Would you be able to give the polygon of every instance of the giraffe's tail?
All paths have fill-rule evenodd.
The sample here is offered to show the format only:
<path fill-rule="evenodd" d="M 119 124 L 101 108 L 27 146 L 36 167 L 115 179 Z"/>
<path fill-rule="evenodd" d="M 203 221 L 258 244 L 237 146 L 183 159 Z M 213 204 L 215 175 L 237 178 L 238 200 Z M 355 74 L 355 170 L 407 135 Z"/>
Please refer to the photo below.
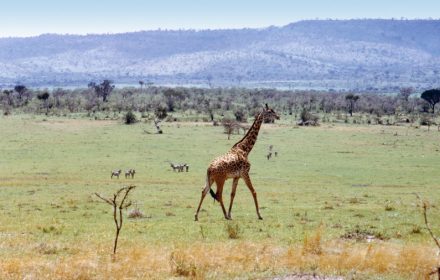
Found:
<path fill-rule="evenodd" d="M 210 188 L 210 194 L 213 198 L 215 203 L 216 200 L 218 200 L 215 192 Z"/>
<path fill-rule="evenodd" d="M 218 201 L 216 193 L 214 192 L 210 186 L 210 179 L 209 172 L 207 173 L 206 182 L 206 187 L 209 187 L 210 194 L 213 198 L 215 203 L 216 199 Z"/>

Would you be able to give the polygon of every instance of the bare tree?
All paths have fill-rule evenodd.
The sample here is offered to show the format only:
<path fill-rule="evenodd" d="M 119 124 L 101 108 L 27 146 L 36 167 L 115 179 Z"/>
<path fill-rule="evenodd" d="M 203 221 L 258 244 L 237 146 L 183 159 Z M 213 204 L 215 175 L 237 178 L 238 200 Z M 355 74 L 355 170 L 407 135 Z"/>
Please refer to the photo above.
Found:
<path fill-rule="evenodd" d="M 130 191 L 137 187 L 132 185 L 133 186 L 127 186 L 120 189 L 115 193 L 112 198 L 106 198 L 97 193 L 95 193 L 96 196 L 105 202 L 111 205 L 113 209 L 113 216 L 116 228 L 116 234 L 114 242 L 113 254 L 115 255 L 117 247 L 118 239 L 123 223 L 123 219 L 122 210 L 127 208 L 133 203 L 130 201 L 126 201 Z"/>
<path fill-rule="evenodd" d="M 427 202 L 422 200 L 418 194 L 415 194 L 421 203 L 422 205 L 424 221 L 426 228 L 428 231 L 430 235 L 440 252 L 440 240 L 435 235 L 432 230 L 430 223 L 429 223 L 427 215 L 427 211 L 429 207 Z M 429 272 L 428 278 L 432 275 L 436 274 L 438 275 L 438 279 L 440 280 L 440 265 L 438 265 L 430 274 Z"/>
<path fill-rule="evenodd" d="M 235 120 L 227 119 L 226 118 L 222 120 L 222 124 L 224 128 L 224 132 L 228 135 L 228 140 L 230 139 L 230 135 L 237 129 L 238 125 L 238 124 Z"/>

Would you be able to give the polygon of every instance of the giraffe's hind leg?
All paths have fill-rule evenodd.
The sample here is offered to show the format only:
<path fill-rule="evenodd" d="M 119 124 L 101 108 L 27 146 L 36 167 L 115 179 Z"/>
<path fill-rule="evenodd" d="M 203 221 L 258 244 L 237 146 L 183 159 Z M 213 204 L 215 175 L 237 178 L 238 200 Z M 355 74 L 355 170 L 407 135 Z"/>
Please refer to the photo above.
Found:
<path fill-rule="evenodd" d="M 231 214 L 232 207 L 234 199 L 236 192 L 237 187 L 239 178 L 234 178 L 233 180 L 232 187 L 230 203 L 229 207 L 228 214 L 229 219 L 232 219 Z"/>
<path fill-rule="evenodd" d="M 260 214 L 259 209 L 257 197 L 257 194 L 255 190 L 252 185 L 252 183 L 248 174 L 245 174 L 241 176 L 244 180 L 247 186 L 251 192 L 255 203 L 257 215 L 260 220 L 262 220 L 263 219 Z"/>
<path fill-rule="evenodd" d="M 212 184 L 213 184 L 213 180 L 212 180 L 208 178 L 206 184 L 205 188 L 202 191 L 201 197 L 197 210 L 195 214 L 195 221 L 198 221 L 198 215 L 201 208 L 202 203 L 207 193 L 208 193 L 210 189 Z"/>

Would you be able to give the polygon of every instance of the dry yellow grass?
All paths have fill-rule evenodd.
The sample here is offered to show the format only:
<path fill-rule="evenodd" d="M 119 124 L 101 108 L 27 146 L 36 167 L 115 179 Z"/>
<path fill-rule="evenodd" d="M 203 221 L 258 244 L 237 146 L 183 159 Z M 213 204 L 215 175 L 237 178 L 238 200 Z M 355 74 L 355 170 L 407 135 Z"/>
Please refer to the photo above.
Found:
<path fill-rule="evenodd" d="M 114 259 L 110 254 L 110 244 L 81 244 L 76 247 L 66 248 L 58 244 L 33 244 L 20 242 L 21 254 L 7 259 L 0 262 L 0 279 L 164 279 L 172 277 L 188 277 L 194 279 L 221 279 L 247 276 L 251 278 L 268 277 L 293 272 L 314 272 L 330 275 L 344 275 L 355 273 L 364 277 L 380 274 L 385 277 L 404 279 L 424 279 L 436 264 L 436 254 L 430 245 L 400 245 L 381 242 L 375 243 L 355 243 L 337 240 L 322 243 L 319 232 L 304 240 L 304 245 L 282 246 L 270 243 L 255 243 L 243 241 L 217 242 L 213 243 L 199 242 L 192 244 L 172 244 L 165 246 L 146 244 L 132 244 L 125 242 Z M 12 246 L 14 244 L 2 242 L 2 246 Z"/>

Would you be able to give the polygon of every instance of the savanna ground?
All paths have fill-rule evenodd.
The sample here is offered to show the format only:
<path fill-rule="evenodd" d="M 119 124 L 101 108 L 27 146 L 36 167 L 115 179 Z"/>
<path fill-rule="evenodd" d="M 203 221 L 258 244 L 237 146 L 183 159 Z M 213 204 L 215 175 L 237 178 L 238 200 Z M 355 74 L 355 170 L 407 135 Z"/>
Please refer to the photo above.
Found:
<path fill-rule="evenodd" d="M 417 193 L 431 203 L 429 215 L 436 233 L 440 233 L 438 229 L 440 194 L 439 190 L 440 132 L 411 127 L 326 124 L 313 128 L 297 128 L 286 115 L 277 125 L 263 125 L 258 141 L 250 155 L 252 179 L 258 194 L 263 222 L 257 219 L 252 198 L 244 183 L 240 181 L 233 209 L 233 221 L 225 221 L 219 206 L 209 197 L 205 199 L 199 222 L 193 222 L 194 214 L 205 179 L 207 164 L 216 156 L 226 152 L 243 135 L 233 135 L 229 141 L 221 128 L 207 123 L 163 123 L 164 135 L 148 134 L 144 130 L 155 131 L 151 124 L 140 123 L 128 126 L 116 121 L 98 121 L 85 119 L 45 118 L 41 116 L 20 115 L 0 118 L 0 279 L 153 279 L 184 277 L 220 279 L 231 278 L 268 278 L 293 273 L 313 273 L 359 279 L 423 279 L 437 262 L 436 250 L 424 226 L 419 203 L 413 193 Z M 109 196 L 122 186 L 130 184 L 138 186 L 130 196 L 145 216 L 139 219 L 127 219 L 126 213 L 116 258 L 111 257 L 114 233 L 111 208 L 94 197 L 94 191 Z M 138 171 L 134 180 L 110 179 L 110 170 L 134 168 Z M 172 172 L 167 161 L 190 163 L 190 171 L 182 173 Z M 268 161 L 265 156 L 271 143 L 279 155 Z M 224 194 L 228 206 L 231 181 L 227 181 Z"/>

